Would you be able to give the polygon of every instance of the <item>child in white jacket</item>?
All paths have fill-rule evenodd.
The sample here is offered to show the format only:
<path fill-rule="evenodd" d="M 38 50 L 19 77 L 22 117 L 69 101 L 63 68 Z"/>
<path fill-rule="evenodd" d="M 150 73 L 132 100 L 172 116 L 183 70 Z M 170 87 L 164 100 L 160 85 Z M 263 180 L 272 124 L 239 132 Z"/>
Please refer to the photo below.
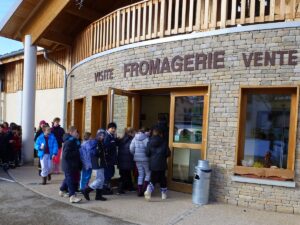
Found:
<path fill-rule="evenodd" d="M 143 194 L 149 183 L 151 176 L 151 172 L 149 168 L 149 159 L 146 154 L 146 149 L 149 139 L 147 135 L 146 136 L 145 131 L 144 129 L 140 129 L 138 133 L 135 136 L 130 145 L 130 150 L 131 154 L 133 154 L 136 164 L 138 171 L 138 195 L 139 197 L 143 196 Z"/>

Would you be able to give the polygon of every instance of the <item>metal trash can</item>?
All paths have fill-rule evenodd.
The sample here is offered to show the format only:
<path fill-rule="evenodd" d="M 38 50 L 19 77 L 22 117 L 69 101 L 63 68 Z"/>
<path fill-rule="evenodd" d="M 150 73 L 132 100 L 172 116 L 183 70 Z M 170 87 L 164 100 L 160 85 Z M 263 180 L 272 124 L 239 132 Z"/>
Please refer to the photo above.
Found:
<path fill-rule="evenodd" d="M 194 204 L 203 205 L 207 204 L 209 200 L 210 179 L 211 175 L 211 171 L 212 171 L 207 160 L 200 160 L 199 159 L 198 164 L 195 168 L 195 171 L 193 185 L 192 200 Z"/>

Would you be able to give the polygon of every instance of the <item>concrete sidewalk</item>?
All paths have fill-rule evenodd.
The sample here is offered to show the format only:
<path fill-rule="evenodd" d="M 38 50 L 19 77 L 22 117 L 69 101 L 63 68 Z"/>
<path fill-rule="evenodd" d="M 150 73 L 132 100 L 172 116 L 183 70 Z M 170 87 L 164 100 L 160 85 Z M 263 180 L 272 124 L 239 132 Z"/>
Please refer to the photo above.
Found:
<path fill-rule="evenodd" d="M 163 202 L 160 198 L 160 194 L 158 191 L 151 202 L 147 202 L 142 198 L 138 198 L 135 193 L 129 193 L 125 195 L 121 195 L 105 196 L 109 199 L 106 202 L 88 201 L 83 200 L 80 204 L 74 204 L 74 206 L 111 217 L 121 219 L 130 222 L 139 224 L 164 225 L 203 225 L 277 225 L 300 225 L 300 215 L 286 214 L 272 212 L 260 211 L 222 204 L 211 204 L 204 206 L 196 206 L 191 203 L 191 195 L 170 191 L 168 200 Z M 21 167 L 9 171 L 10 176 L 22 185 L 29 189 L 46 197 L 50 198 L 70 204 L 67 198 L 62 198 L 58 196 L 59 188 L 63 175 L 52 175 L 52 181 L 47 185 L 40 185 L 41 179 L 38 175 L 36 167 Z M 94 192 L 90 197 L 94 200 Z"/>

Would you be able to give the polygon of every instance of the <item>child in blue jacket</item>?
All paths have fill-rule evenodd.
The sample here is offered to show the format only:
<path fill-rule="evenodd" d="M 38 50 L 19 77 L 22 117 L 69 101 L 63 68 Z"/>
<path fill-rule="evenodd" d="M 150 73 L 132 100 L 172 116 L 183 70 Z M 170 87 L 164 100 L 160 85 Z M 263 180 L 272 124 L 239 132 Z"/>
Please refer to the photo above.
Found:
<path fill-rule="evenodd" d="M 50 179 L 51 181 L 51 177 L 52 161 L 53 157 L 57 155 L 58 149 L 58 145 L 55 137 L 51 132 L 51 128 L 48 126 L 46 126 L 43 134 L 40 135 L 37 139 L 35 143 L 35 149 L 38 153 L 38 156 L 40 160 L 41 166 L 41 174 L 43 181 L 42 179 L 42 184 L 45 185 L 47 181 L 47 176 L 49 181 Z"/>

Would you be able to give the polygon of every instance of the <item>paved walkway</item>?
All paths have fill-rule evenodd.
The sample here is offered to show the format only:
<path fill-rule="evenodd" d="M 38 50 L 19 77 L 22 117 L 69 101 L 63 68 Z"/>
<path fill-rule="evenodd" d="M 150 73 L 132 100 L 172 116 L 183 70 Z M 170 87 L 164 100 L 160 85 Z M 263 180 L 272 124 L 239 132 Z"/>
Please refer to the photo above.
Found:
<path fill-rule="evenodd" d="M 170 198 L 166 201 L 161 201 L 159 192 L 157 193 L 151 202 L 147 202 L 142 198 L 136 197 L 135 193 L 131 193 L 119 196 L 118 195 L 108 196 L 108 201 L 104 202 L 92 201 L 89 202 L 84 200 L 79 204 L 73 206 L 85 209 L 111 217 L 139 224 L 164 225 L 214 225 L 300 225 L 300 215 L 286 214 L 247 209 L 230 205 L 220 204 L 211 204 L 204 206 L 196 206 L 191 203 L 191 195 L 169 191 Z M 41 195 L 63 202 L 68 203 L 68 198 L 62 198 L 58 196 L 58 192 L 60 183 L 63 178 L 62 175 L 53 175 L 51 183 L 45 186 L 39 184 L 41 180 L 37 173 L 36 167 L 22 167 L 14 170 L 9 170 L 9 174 L 18 182 L 27 188 Z M 91 199 L 94 199 L 94 194 L 91 194 Z"/>

